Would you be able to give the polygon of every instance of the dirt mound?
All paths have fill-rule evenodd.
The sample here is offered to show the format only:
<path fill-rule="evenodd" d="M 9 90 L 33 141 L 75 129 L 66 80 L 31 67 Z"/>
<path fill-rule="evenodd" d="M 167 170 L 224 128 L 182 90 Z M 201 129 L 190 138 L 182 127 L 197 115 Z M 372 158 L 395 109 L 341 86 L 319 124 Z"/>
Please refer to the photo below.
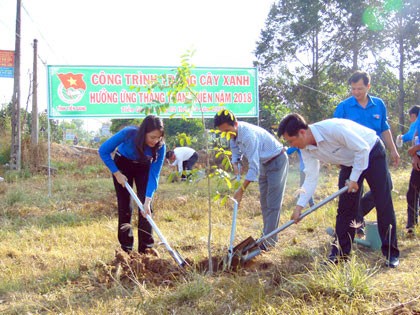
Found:
<path fill-rule="evenodd" d="M 150 250 L 145 254 L 141 254 L 137 252 L 127 253 L 121 249 L 117 249 L 114 260 L 109 264 L 97 265 L 98 269 L 97 278 L 100 283 L 106 284 L 109 288 L 113 282 L 132 283 L 152 283 L 156 285 L 172 285 L 189 271 L 195 271 L 205 273 L 209 272 L 209 260 L 205 259 L 196 263 L 186 257 L 187 265 L 184 269 L 176 264 L 174 260 L 170 259 L 162 259 L 155 250 Z M 238 259 L 232 261 L 232 268 L 226 269 L 226 257 L 220 257 L 216 256 L 212 257 L 213 273 L 218 274 L 244 271 L 256 268 L 256 264 L 251 261 L 247 262 L 245 265 L 241 264 Z M 263 264 L 257 269 L 266 269 Z"/>
<path fill-rule="evenodd" d="M 115 281 L 127 282 L 152 283 L 156 285 L 161 285 L 163 284 L 170 285 L 184 273 L 183 269 L 175 264 L 172 260 L 162 259 L 154 251 L 150 251 L 145 254 L 141 254 L 136 252 L 127 253 L 121 249 L 117 249 L 114 260 L 108 265 L 103 265 L 99 267 L 98 282 L 103 283 L 110 284 Z"/>
<path fill-rule="evenodd" d="M 90 157 L 95 159 L 96 158 L 99 160 L 98 154 L 96 149 L 80 147 L 81 146 L 72 146 L 55 143 L 51 143 L 51 159 L 55 161 L 65 162 L 69 162 L 81 159 L 81 158 L 85 159 Z"/>
<path fill-rule="evenodd" d="M 418 310 L 411 310 L 407 307 L 403 305 L 400 305 L 392 310 L 392 315 L 420 315 L 420 311 Z"/>

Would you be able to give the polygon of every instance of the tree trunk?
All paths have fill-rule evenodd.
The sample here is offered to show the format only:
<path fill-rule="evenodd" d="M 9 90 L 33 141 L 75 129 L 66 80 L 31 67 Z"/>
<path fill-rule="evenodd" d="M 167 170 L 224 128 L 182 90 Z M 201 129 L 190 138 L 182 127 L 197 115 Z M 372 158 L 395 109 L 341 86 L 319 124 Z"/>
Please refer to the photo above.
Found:
<path fill-rule="evenodd" d="M 398 108 L 400 131 L 402 133 L 404 133 L 405 129 L 404 122 L 405 115 L 404 114 L 404 103 L 405 99 L 404 80 L 404 63 L 405 59 L 404 50 L 404 40 L 403 36 L 400 31 L 398 34 L 399 54 L 399 87 Z M 398 21 L 400 22 L 399 28 L 401 31 L 402 27 L 402 18 Z"/>

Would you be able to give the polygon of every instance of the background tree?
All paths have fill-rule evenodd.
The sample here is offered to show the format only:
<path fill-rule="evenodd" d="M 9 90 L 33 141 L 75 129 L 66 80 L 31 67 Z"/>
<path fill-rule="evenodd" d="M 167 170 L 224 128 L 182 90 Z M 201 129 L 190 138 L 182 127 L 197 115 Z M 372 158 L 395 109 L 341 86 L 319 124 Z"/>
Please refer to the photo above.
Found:
<path fill-rule="evenodd" d="M 336 3 L 329 1 L 281 0 L 277 4 L 273 5 L 268 16 L 265 28 L 261 33 L 261 38 L 257 45 L 256 54 L 257 60 L 255 64 L 260 69 L 262 81 L 268 76 L 274 78 L 273 82 L 282 82 L 287 83 L 278 91 L 283 95 L 279 96 L 289 108 L 299 111 L 311 120 L 317 120 L 331 113 L 337 97 L 335 91 L 329 90 L 333 83 L 329 74 L 330 69 L 340 69 L 335 65 L 342 54 L 337 48 L 336 42 L 340 39 L 338 26 L 335 22 L 337 13 Z"/>
<path fill-rule="evenodd" d="M 420 36 L 420 2 L 417 0 L 407 0 L 405 1 L 385 1 L 379 9 L 378 19 L 383 22 L 383 30 L 389 39 L 390 48 L 393 58 L 390 59 L 388 65 L 398 70 L 398 111 L 400 131 L 404 133 L 404 122 L 406 115 L 404 109 L 406 93 L 405 86 L 405 73 L 418 48 Z"/>
<path fill-rule="evenodd" d="M 187 145 L 197 150 L 203 149 L 204 140 L 203 123 L 201 119 L 190 119 L 174 118 L 170 119 L 164 119 L 165 133 L 165 140 L 167 144 L 169 150 L 174 148 L 178 146 L 183 146 L 187 144 L 180 142 L 180 135 L 181 135 L 187 132 L 190 138 L 191 144 Z"/>
<path fill-rule="evenodd" d="M 404 128 L 405 110 L 411 106 L 405 100 L 409 88 L 410 99 L 419 100 L 418 67 L 416 63 L 420 54 L 418 50 L 419 40 L 420 2 L 415 0 L 382 0 L 373 2 L 364 0 L 347 1 L 343 0 L 325 1 L 289 0 L 278 0 L 271 8 L 255 50 L 256 60 L 254 64 L 258 67 L 260 80 L 260 105 L 266 112 L 263 116 L 274 116 L 279 114 L 279 107 L 285 106 L 290 110 L 297 111 L 305 116 L 310 121 L 316 121 L 330 117 L 337 104 L 350 95 L 347 81 L 353 71 L 359 69 L 368 71 L 373 79 L 372 93 L 382 98 L 389 107 L 389 117 L 398 116 L 400 129 Z M 276 106 L 269 91 L 276 91 L 277 95 Z M 410 78 L 410 84 L 405 84 L 406 78 Z"/>

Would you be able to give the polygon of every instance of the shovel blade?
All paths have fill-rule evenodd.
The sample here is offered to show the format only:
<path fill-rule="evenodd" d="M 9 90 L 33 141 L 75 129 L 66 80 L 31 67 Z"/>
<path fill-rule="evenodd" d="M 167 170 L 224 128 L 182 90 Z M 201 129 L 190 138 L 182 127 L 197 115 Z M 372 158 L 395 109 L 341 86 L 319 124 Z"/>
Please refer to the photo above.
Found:
<path fill-rule="evenodd" d="M 241 255 L 243 254 L 243 250 L 248 247 L 255 243 L 255 240 L 251 236 L 247 238 L 234 247 L 233 250 L 234 255 Z"/>

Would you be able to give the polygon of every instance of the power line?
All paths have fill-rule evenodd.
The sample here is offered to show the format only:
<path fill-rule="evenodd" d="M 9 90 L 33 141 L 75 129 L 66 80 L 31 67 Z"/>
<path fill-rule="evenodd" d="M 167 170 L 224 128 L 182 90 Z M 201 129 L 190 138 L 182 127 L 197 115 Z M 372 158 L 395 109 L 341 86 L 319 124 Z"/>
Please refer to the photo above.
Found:
<path fill-rule="evenodd" d="M 35 27 L 38 33 L 50 50 L 56 57 L 63 60 L 67 63 L 68 63 L 65 57 L 61 56 L 59 56 L 50 44 L 49 42 L 43 34 L 43 33 L 38 26 L 40 25 L 33 19 L 31 15 L 23 4 L 22 2 L 22 7 L 25 13 L 28 17 L 32 23 Z M 45 65 L 47 64 L 43 59 L 42 60 L 38 54 L 38 56 L 39 60 Z"/>

